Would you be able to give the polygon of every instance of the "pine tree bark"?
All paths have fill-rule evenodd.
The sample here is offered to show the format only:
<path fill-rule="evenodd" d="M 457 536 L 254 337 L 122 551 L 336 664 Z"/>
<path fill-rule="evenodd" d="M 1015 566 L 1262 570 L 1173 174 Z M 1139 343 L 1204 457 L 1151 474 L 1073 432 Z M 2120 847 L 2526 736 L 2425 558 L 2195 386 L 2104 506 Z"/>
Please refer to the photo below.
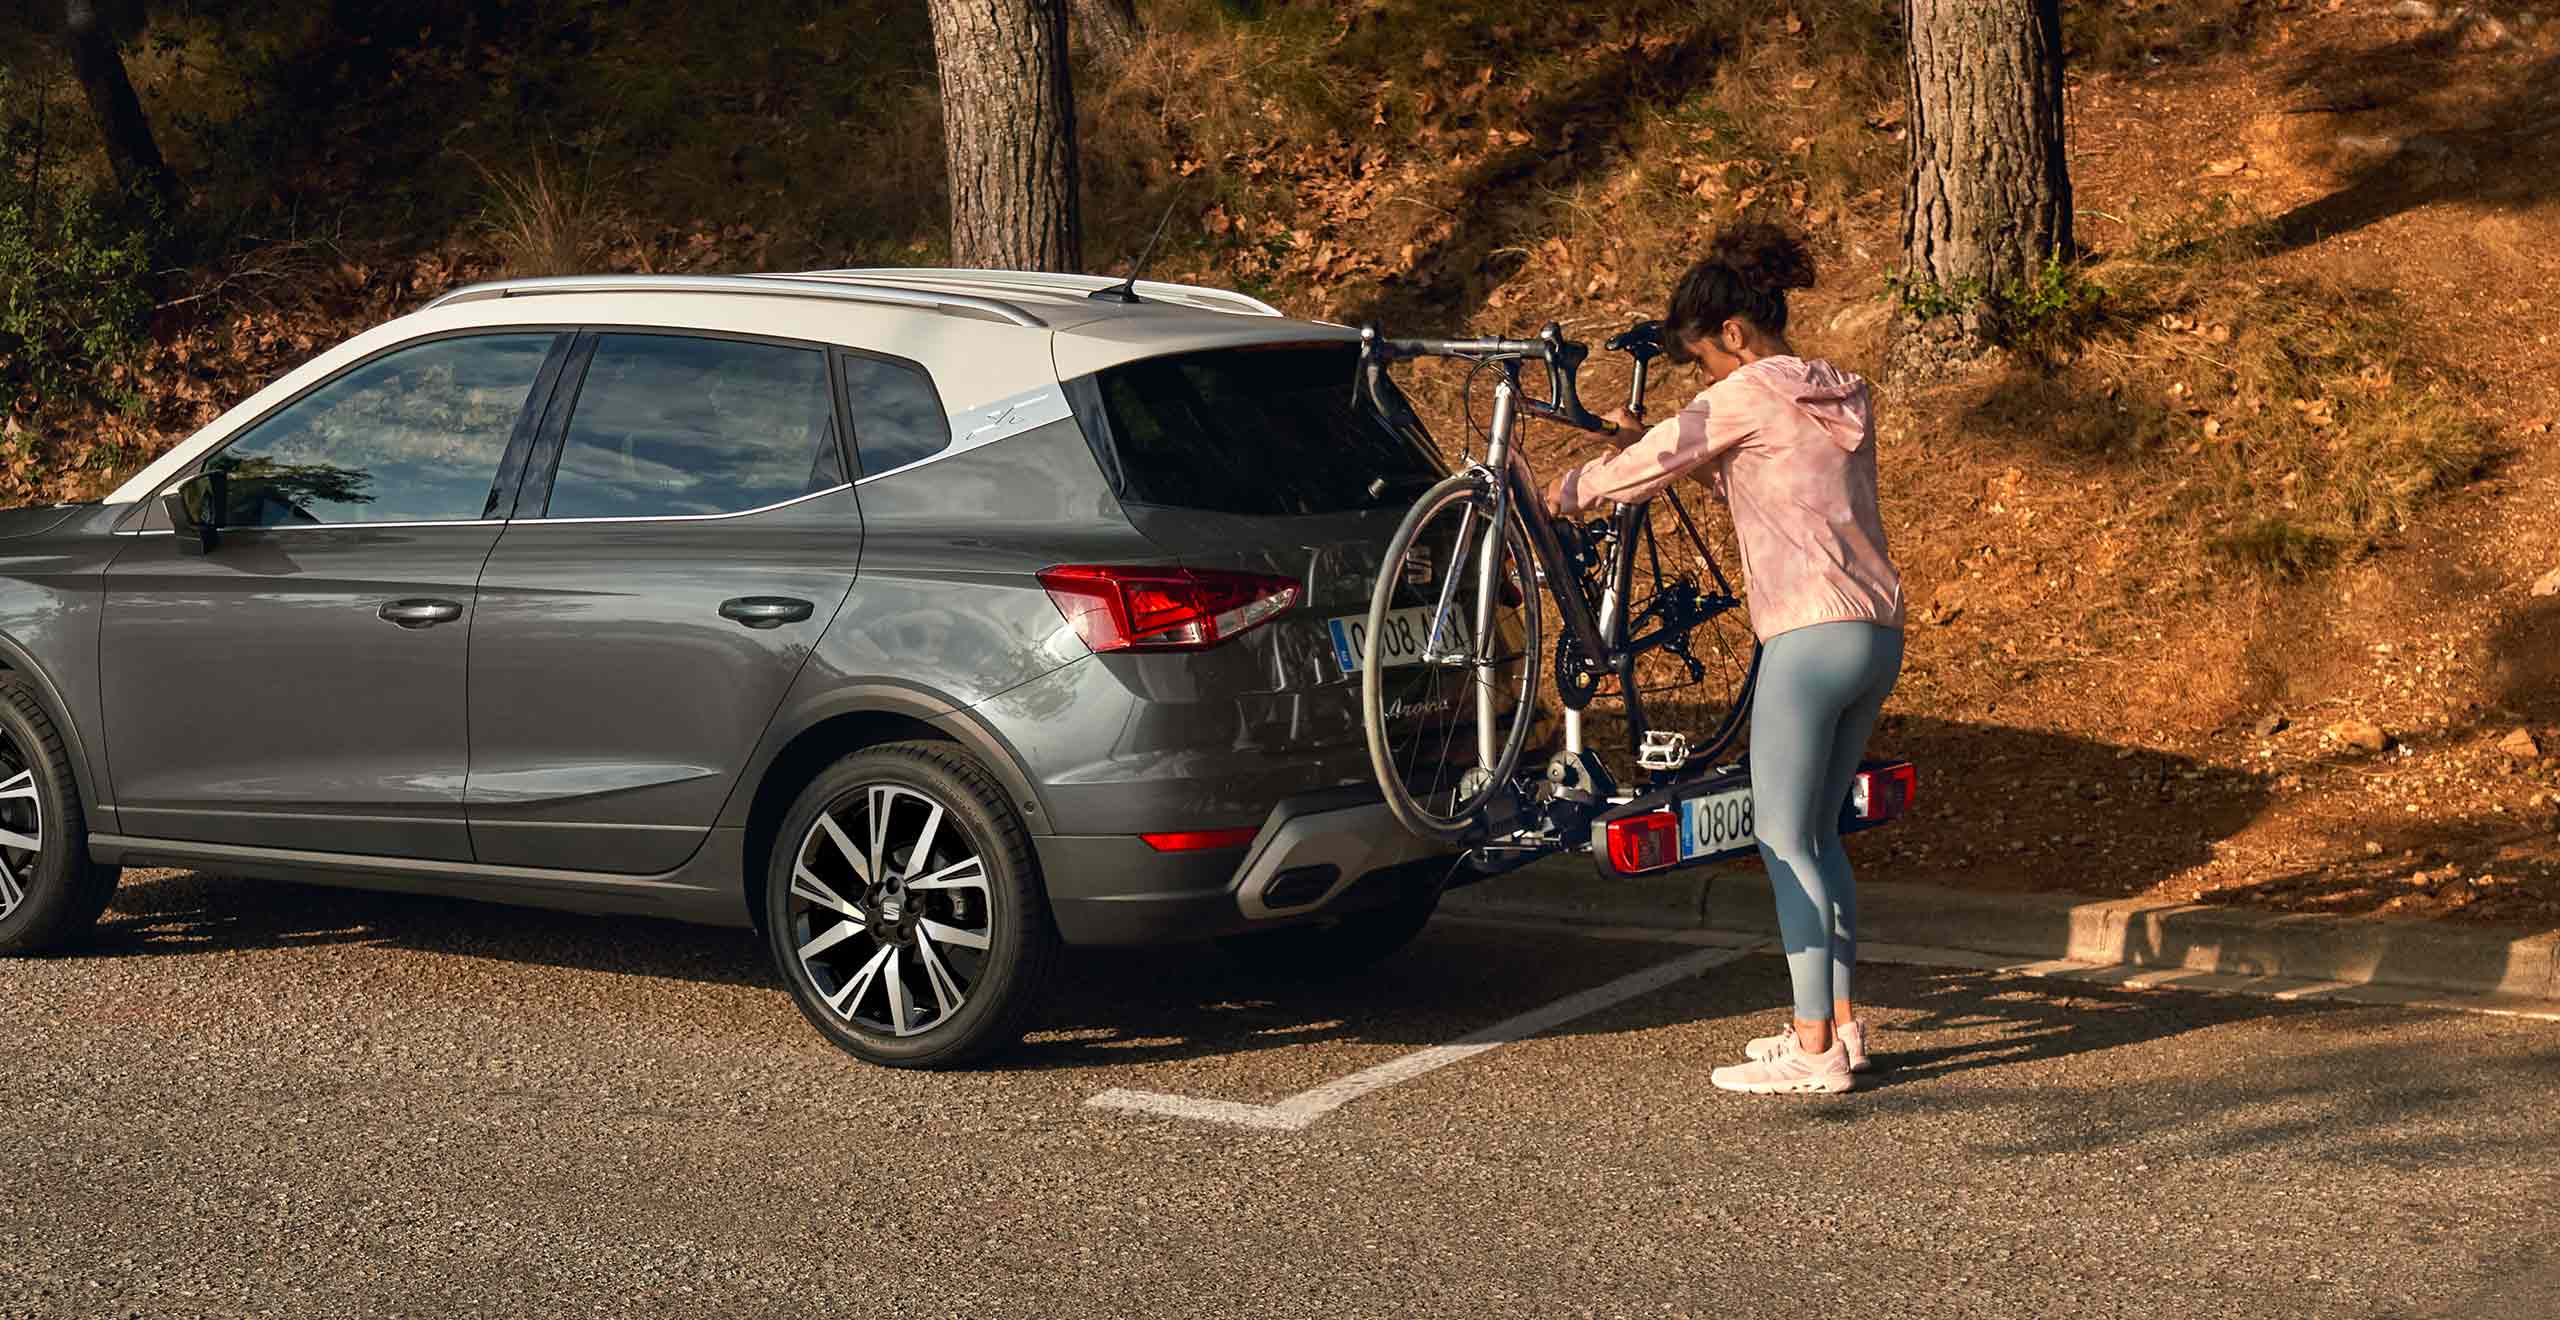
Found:
<path fill-rule="evenodd" d="M 1143 36 L 1143 28 L 1136 14 L 1133 0 L 1074 0 L 1074 16 L 1084 42 L 1093 59 L 1105 69 L 1116 66 L 1134 50 Z"/>
<path fill-rule="evenodd" d="M 1909 49 L 1908 168 L 1904 234 L 1905 277 L 1915 285 L 1976 302 L 2033 280 L 2047 260 L 2073 256 L 2072 204 L 2065 149 L 2062 36 L 2058 0 L 1904 0 Z M 1979 351 L 1986 327 L 1980 307 L 1959 315 L 1957 352 Z"/>
<path fill-rule="evenodd" d="M 1082 267 L 1075 116 L 1067 58 L 1068 0 L 930 0 L 941 87 L 951 214 L 952 260 L 955 266 L 1074 272 Z"/>
<path fill-rule="evenodd" d="M 92 0 L 66 0 L 62 41 L 97 122 L 114 177 L 123 189 L 146 192 L 171 211 L 178 203 L 177 186 L 162 157 L 124 65 L 115 37 Z"/>

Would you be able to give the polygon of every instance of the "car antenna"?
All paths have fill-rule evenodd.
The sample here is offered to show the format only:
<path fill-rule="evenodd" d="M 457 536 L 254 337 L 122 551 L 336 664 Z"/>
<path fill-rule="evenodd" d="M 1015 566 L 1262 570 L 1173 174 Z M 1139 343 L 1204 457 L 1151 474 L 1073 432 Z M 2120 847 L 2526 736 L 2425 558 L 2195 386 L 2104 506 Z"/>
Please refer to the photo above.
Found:
<path fill-rule="evenodd" d="M 1178 188 L 1164 211 L 1154 233 L 1122 283 L 1093 290 L 1085 296 L 1092 300 L 1134 305 L 1142 301 L 1137 295 L 1135 286 L 1141 273 L 1145 270 L 1181 196 Z"/>

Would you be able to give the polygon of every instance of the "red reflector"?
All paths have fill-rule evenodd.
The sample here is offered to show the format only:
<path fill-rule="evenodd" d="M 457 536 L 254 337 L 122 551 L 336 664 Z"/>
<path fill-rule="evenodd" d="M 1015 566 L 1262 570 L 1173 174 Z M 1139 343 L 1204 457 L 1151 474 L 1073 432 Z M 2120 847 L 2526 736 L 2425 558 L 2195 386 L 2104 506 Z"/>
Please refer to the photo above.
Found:
<path fill-rule="evenodd" d="M 1298 603 L 1303 590 L 1296 580 L 1271 575 L 1162 566 L 1136 567 L 1069 565 L 1042 570 L 1037 576 L 1069 624 L 1092 651 L 1208 649 L 1260 625 Z"/>
<path fill-rule="evenodd" d="M 1874 822 L 1894 819 L 1909 813 L 1916 801 L 1917 771 L 1913 764 L 1905 762 L 1858 773 L 1851 803 L 1857 820 Z"/>
<path fill-rule="evenodd" d="M 1667 810 L 1610 821 L 1606 827 L 1608 854 L 1613 868 L 1623 874 L 1639 873 L 1669 866 L 1678 861 L 1679 833 L 1676 816 Z"/>
<path fill-rule="evenodd" d="M 1151 848 L 1161 852 L 1185 852 L 1240 847 L 1250 844 L 1259 834 L 1259 827 L 1236 828 L 1198 831 L 1182 831 L 1144 834 L 1140 836 Z"/>

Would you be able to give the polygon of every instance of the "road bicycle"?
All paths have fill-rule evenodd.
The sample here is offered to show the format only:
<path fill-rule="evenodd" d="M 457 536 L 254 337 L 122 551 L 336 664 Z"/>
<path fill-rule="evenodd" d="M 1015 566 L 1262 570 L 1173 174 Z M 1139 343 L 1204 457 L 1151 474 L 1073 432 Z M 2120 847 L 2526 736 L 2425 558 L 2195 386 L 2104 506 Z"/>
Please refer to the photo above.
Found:
<path fill-rule="evenodd" d="M 1469 849 L 1483 863 L 1608 841 L 1607 822 L 1664 813 L 1708 784 L 1738 779 L 1719 762 L 1740 739 L 1761 662 L 1756 641 L 1744 662 L 1723 627 L 1708 658 L 1697 655 L 1693 635 L 1742 607 L 1705 537 L 1672 490 L 1585 521 L 1549 515 L 1522 450 L 1527 418 L 1603 435 L 1618 429 L 1581 405 L 1577 379 L 1590 352 L 1551 323 L 1534 339 L 1396 339 L 1363 329 L 1356 389 L 1396 426 L 1420 425 L 1386 375 L 1393 362 L 1435 356 L 1469 361 L 1468 402 L 1481 375 L 1494 376 L 1493 407 L 1482 450 L 1418 499 L 1391 540 L 1360 635 L 1337 639 L 1360 657 L 1363 713 L 1372 765 L 1390 812 L 1412 833 Z M 1638 662 L 1657 651 L 1677 661 L 1714 727 L 1700 740 L 1650 724 Z M 1648 782 L 1625 791 L 1584 739 L 1583 714 L 1609 689 L 1623 702 L 1629 761 Z M 1749 794 L 1746 788 L 1719 814 L 1712 810 L 1670 864 L 1731 852 L 1750 835 Z M 1641 415 L 1649 365 L 1664 352 L 1659 323 L 1642 322 L 1606 342 L 1632 360 L 1629 413 Z M 1543 672 L 1564 715 L 1562 744 L 1533 773 L 1520 773 L 1540 716 Z M 1653 515 L 1656 501 L 1670 507 L 1680 536 L 1668 571 Z M 1545 367 L 1548 398 L 1523 388 L 1522 368 L 1533 361 Z M 1552 597 L 1561 626 L 1551 647 L 1546 642 L 1543 598 Z"/>

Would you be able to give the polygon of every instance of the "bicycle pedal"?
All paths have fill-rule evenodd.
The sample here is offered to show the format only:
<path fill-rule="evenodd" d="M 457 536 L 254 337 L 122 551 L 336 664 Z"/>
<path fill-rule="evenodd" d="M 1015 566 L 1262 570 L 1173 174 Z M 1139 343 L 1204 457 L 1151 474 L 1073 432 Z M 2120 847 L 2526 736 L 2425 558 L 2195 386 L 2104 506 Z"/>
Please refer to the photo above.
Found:
<path fill-rule="evenodd" d="M 1690 753 L 1687 735 L 1677 732 L 1653 730 L 1645 732 L 1638 751 L 1637 761 L 1639 768 L 1650 771 L 1676 770 L 1686 764 Z"/>

